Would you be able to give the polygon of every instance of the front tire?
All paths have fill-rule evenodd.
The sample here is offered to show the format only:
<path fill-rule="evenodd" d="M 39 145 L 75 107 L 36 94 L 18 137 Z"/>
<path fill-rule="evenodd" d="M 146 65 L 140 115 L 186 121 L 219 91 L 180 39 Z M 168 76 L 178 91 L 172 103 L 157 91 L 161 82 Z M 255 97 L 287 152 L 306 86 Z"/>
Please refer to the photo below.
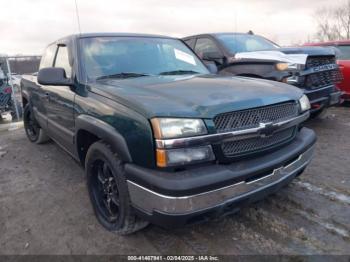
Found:
<path fill-rule="evenodd" d="M 23 119 L 24 127 L 27 137 L 30 141 L 37 144 L 41 144 L 47 142 L 49 139 L 45 132 L 39 125 L 36 120 L 30 107 L 28 103 L 24 109 L 23 115 Z"/>
<path fill-rule="evenodd" d="M 108 230 L 114 232 L 124 235 L 130 234 L 142 229 L 148 225 L 148 223 L 135 215 L 133 208 L 131 207 L 130 200 L 123 164 L 116 154 L 111 149 L 109 145 L 101 141 L 98 141 L 91 145 L 87 153 L 85 164 L 85 169 L 90 199 L 96 216 L 101 225 Z"/>
<path fill-rule="evenodd" d="M 327 112 L 328 112 L 327 108 L 323 108 L 313 113 L 311 113 L 310 118 L 313 119 L 325 119 L 327 116 Z"/>

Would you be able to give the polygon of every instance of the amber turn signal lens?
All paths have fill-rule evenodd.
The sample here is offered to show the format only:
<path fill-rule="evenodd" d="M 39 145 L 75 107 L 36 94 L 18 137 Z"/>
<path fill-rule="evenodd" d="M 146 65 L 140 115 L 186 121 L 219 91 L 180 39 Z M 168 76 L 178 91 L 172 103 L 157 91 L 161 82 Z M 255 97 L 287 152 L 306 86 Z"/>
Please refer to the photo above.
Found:
<path fill-rule="evenodd" d="M 157 166 L 160 167 L 166 167 L 167 165 L 167 161 L 166 154 L 165 150 L 158 149 L 156 150 L 156 154 Z"/>

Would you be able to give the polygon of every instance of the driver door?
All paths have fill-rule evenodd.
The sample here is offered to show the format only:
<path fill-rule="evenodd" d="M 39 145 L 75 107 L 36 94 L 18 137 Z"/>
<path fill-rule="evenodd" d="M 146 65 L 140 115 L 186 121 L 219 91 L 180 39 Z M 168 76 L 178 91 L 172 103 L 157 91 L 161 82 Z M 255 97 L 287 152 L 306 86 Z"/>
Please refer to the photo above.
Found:
<path fill-rule="evenodd" d="M 51 139 L 52 138 L 59 144 L 72 154 L 74 151 L 74 108 L 74 103 L 75 95 L 74 88 L 69 86 L 51 86 L 47 92 L 49 102 L 49 106 L 47 107 L 48 123 L 48 128 Z M 54 67 L 59 67 L 64 69 L 66 74 L 67 79 L 72 77 L 72 67 L 70 63 L 68 48 L 65 44 L 59 44 L 58 48 L 54 62 Z"/>

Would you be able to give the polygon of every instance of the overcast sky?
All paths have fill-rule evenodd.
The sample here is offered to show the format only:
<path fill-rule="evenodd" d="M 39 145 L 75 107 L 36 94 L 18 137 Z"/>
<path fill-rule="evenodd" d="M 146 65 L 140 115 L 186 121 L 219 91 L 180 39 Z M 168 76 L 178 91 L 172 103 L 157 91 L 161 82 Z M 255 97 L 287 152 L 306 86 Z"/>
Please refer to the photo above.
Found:
<path fill-rule="evenodd" d="M 306 40 L 314 35 L 316 28 L 314 17 L 315 8 L 342 4 L 342 0 L 205 0 L 77 0 L 80 17 L 82 32 L 127 32 L 154 33 L 179 37 L 194 34 L 208 32 L 235 31 L 245 32 L 250 30 L 267 37 L 282 45 L 287 45 Z M 0 54 L 41 54 L 47 44 L 61 37 L 78 32 L 74 0 L 0 0 Z"/>

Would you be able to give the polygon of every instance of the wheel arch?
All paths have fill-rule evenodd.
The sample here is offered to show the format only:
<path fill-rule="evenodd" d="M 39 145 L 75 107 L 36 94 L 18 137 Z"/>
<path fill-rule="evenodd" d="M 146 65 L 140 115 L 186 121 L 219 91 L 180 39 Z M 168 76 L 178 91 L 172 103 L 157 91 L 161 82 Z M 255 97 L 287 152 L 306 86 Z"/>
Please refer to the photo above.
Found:
<path fill-rule="evenodd" d="M 23 108 L 29 103 L 29 96 L 27 92 L 24 91 L 23 90 L 21 95 Z"/>
<path fill-rule="evenodd" d="M 123 162 L 133 162 L 126 142 L 124 138 L 117 130 L 107 123 L 103 121 L 92 116 L 86 115 L 79 115 L 76 119 L 75 123 L 76 129 L 75 139 L 76 149 L 77 155 L 82 165 L 85 165 L 85 157 L 88 149 L 91 144 L 99 140 L 103 140 L 112 147 L 113 152 L 117 153 L 120 158 Z"/>

